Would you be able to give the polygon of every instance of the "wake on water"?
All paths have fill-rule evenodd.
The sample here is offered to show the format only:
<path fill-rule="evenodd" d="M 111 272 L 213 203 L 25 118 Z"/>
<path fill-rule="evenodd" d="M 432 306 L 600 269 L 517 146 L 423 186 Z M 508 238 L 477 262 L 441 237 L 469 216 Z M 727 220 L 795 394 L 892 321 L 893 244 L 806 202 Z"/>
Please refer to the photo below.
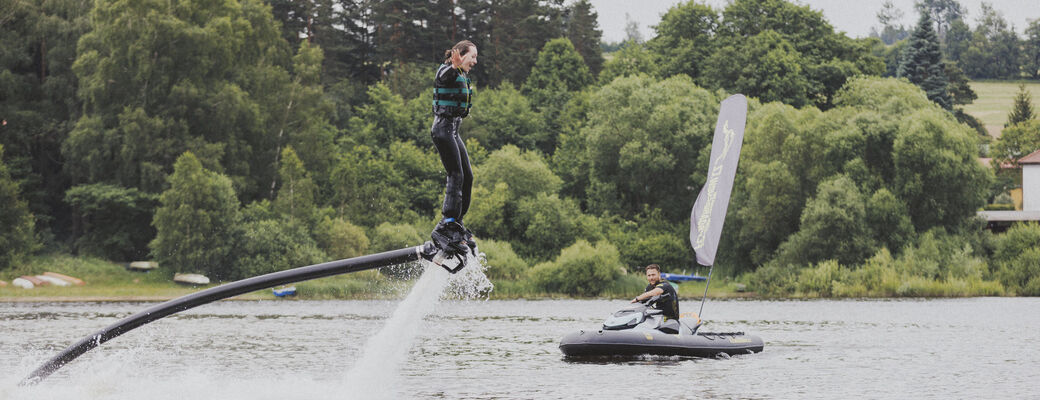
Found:
<path fill-rule="evenodd" d="M 467 258 L 467 266 L 455 274 L 449 274 L 439 266 L 423 261 L 424 271 L 409 294 L 398 306 L 381 330 L 366 343 L 363 355 L 348 373 L 346 382 L 354 395 L 366 398 L 391 398 L 400 396 L 393 392 L 393 381 L 398 378 L 397 370 L 406 359 L 419 330 L 422 319 L 435 308 L 442 296 L 459 299 L 472 299 L 489 294 L 494 286 L 485 275 L 486 263 L 482 253 L 478 259 Z"/>
<path fill-rule="evenodd" d="M 487 267 L 483 253 L 478 257 L 468 257 L 466 267 L 455 274 L 450 274 L 440 267 L 425 261 L 421 261 L 422 274 L 382 327 L 362 348 L 362 354 L 340 382 L 320 381 L 288 371 L 279 379 L 238 377 L 232 382 L 212 376 L 205 372 L 187 372 L 169 380 L 127 379 L 125 368 L 135 360 L 148 357 L 133 349 L 106 356 L 99 353 L 89 371 L 78 371 L 60 384 L 45 384 L 29 387 L 17 386 L 23 376 L 0 376 L 0 400 L 95 399 L 160 399 L 181 400 L 185 398 L 253 399 L 258 398 L 337 399 L 371 399 L 398 398 L 403 395 L 394 391 L 400 366 L 405 362 L 422 326 L 424 317 L 432 312 L 442 299 L 466 300 L 486 298 L 494 287 L 485 274 Z M 17 369 L 29 371 L 47 354 L 35 354 L 23 359 L 24 368 Z"/>

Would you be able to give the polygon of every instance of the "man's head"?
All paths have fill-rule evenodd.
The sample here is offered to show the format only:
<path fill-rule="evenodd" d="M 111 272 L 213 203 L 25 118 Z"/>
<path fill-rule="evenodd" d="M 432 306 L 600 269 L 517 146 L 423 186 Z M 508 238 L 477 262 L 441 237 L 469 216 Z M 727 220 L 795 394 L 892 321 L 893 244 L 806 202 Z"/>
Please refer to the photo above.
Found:
<path fill-rule="evenodd" d="M 650 284 L 655 284 L 660 282 L 661 278 L 660 273 L 660 269 L 659 265 L 655 264 L 651 264 L 646 266 L 645 270 L 647 279 Z"/>
<path fill-rule="evenodd" d="M 478 52 L 475 44 L 468 40 L 464 40 L 455 44 L 450 50 L 446 51 L 446 57 L 450 59 L 453 52 L 457 52 L 463 61 L 460 66 L 464 71 L 469 72 L 472 67 L 477 63 L 477 58 Z"/>

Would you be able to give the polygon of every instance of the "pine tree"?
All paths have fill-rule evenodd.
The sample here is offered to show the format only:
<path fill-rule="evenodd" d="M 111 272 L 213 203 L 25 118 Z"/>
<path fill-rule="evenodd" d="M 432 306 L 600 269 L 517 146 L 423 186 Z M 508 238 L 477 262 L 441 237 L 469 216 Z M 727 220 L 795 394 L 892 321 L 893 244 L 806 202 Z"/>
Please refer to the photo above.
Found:
<path fill-rule="evenodd" d="M 582 56 L 592 76 L 597 76 L 602 68 L 604 61 L 600 44 L 603 32 L 599 29 L 597 21 L 598 15 L 593 9 L 588 0 L 579 0 L 569 7 L 569 12 L 566 30 L 567 37 L 573 44 L 575 48 Z"/>
<path fill-rule="evenodd" d="M 926 93 L 927 97 L 947 110 L 951 109 L 953 103 L 948 90 L 948 82 L 943 68 L 942 57 L 937 37 L 933 28 L 933 23 L 928 13 L 923 13 L 910 39 L 909 45 L 905 49 L 897 72 L 897 76 L 906 78 L 912 83 L 922 88 Z"/>
<path fill-rule="evenodd" d="M 1027 89 L 1025 84 L 1020 84 L 1018 93 L 1016 95 L 1013 108 L 1009 114 L 1007 123 L 1003 126 L 1006 128 L 1033 119 L 1035 116 L 1031 102 L 1031 94 Z"/>

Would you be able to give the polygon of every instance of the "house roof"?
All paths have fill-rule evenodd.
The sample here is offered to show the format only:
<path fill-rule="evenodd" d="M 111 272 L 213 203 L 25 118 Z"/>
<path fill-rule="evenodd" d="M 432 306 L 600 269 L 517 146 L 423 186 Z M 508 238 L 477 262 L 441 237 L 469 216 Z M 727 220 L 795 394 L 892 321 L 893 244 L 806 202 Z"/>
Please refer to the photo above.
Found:
<path fill-rule="evenodd" d="M 1020 164 L 1040 164 L 1040 150 L 1038 150 L 1026 156 L 1019 159 L 1018 162 Z"/>
<path fill-rule="evenodd" d="M 979 163 L 986 167 L 992 167 L 992 158 L 977 158 Z M 1004 162 L 1000 164 L 1000 169 L 1018 169 L 1015 165 L 1010 162 Z"/>

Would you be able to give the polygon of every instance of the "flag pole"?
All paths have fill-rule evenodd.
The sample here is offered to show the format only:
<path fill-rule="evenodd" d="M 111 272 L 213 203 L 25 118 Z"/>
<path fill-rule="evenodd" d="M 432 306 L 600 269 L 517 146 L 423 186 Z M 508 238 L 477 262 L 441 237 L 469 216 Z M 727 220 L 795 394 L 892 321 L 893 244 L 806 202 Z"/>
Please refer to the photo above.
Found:
<path fill-rule="evenodd" d="M 710 267 L 708 276 L 706 282 L 706 284 L 699 311 L 698 311 L 697 315 L 700 320 L 703 320 L 701 312 L 702 313 L 711 279 L 713 269 L 714 265 L 712 264 Z"/>

